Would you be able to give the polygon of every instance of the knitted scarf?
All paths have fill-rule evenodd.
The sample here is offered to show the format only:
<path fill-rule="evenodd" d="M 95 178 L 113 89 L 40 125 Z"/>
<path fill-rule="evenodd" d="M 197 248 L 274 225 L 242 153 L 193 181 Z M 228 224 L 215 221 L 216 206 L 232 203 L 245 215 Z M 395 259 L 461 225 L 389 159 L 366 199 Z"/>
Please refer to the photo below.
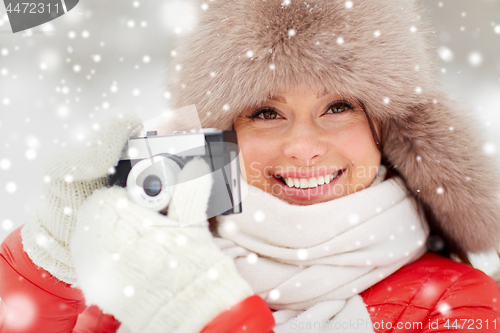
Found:
<path fill-rule="evenodd" d="M 377 283 L 403 266 L 419 258 L 426 251 L 425 244 L 429 231 L 427 224 L 420 216 L 415 201 L 407 192 L 401 178 L 394 178 L 383 181 L 379 176 L 369 187 L 350 195 L 327 202 L 304 206 L 287 203 L 256 187 L 249 185 L 242 179 L 243 194 L 243 213 L 227 216 L 218 216 L 218 232 L 221 238 L 215 238 L 216 243 L 223 252 L 233 258 L 241 276 L 249 282 L 254 292 L 262 297 L 273 310 L 277 326 L 274 332 L 311 332 L 328 331 L 336 320 L 368 320 L 371 326 L 364 332 L 373 332 L 366 308 L 358 294 Z M 304 329 L 312 323 L 321 323 L 322 328 L 318 330 Z"/>

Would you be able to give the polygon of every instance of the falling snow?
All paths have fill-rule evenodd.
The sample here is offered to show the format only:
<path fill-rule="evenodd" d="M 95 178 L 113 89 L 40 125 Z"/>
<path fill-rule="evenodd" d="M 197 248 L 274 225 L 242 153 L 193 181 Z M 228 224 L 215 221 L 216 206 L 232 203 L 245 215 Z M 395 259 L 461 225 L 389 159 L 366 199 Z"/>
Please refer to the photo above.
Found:
<path fill-rule="evenodd" d="M 8 231 L 12 229 L 13 227 L 13 223 L 10 219 L 6 219 L 2 221 L 2 227 L 3 229 Z"/>
<path fill-rule="evenodd" d="M 15 193 L 17 190 L 17 184 L 15 182 L 9 181 L 11 182 L 7 182 L 5 186 L 5 189 L 7 193 Z"/>
<path fill-rule="evenodd" d="M 468 58 L 469 62 L 470 65 L 476 67 L 481 65 L 483 61 L 483 57 L 481 53 L 479 52 L 473 52 L 471 53 L 470 53 Z"/>
<path fill-rule="evenodd" d="M 253 213 L 255 214 L 253 215 L 254 219 L 256 222 L 260 222 L 264 221 L 265 217 L 265 213 L 263 211 L 259 210 Z"/>
<path fill-rule="evenodd" d="M 212 268 L 207 272 L 207 276 L 208 274 L 209 279 L 214 280 L 218 278 L 219 277 L 219 273 L 217 269 L 213 268 Z"/>
<path fill-rule="evenodd" d="M 280 297 L 280 291 L 276 289 L 273 289 L 269 294 L 269 298 L 272 300 L 278 300 Z"/>
<path fill-rule="evenodd" d="M 6 170 L 10 169 L 11 165 L 11 161 L 9 159 L 5 159 L 5 158 L 1 160 L 0 161 L 0 169 L 5 170 Z"/>
<path fill-rule="evenodd" d="M 246 258 L 247 262 L 251 264 L 255 264 L 258 260 L 258 256 L 254 253 L 249 253 L 251 254 L 248 254 Z"/>
<path fill-rule="evenodd" d="M 134 287 L 130 286 L 126 286 L 123 290 L 124 295 L 127 297 L 132 297 L 134 295 L 135 291 Z"/>
<path fill-rule="evenodd" d="M 454 55 L 452 51 L 447 47 L 445 46 L 441 46 L 438 50 L 439 57 L 444 61 L 446 62 L 450 62 L 453 61 L 454 57 Z"/>
<path fill-rule="evenodd" d="M 305 249 L 301 249 L 297 251 L 297 258 L 300 260 L 306 260 L 308 258 L 308 254 L 309 255 L 307 250 Z"/>

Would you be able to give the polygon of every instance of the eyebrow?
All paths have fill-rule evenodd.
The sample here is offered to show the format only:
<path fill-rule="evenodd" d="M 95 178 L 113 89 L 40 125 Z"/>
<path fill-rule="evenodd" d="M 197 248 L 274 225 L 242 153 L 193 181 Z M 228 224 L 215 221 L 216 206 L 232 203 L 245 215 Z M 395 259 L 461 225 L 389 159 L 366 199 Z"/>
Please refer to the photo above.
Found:
<path fill-rule="evenodd" d="M 269 96 L 268 99 L 271 100 L 286 104 L 287 102 L 285 98 L 283 96 L 279 95 L 275 95 L 273 96 Z M 325 91 L 320 94 L 316 94 L 316 97 L 319 99 L 329 94 L 329 92 L 327 91 Z"/>
<path fill-rule="evenodd" d="M 275 95 L 273 96 L 269 96 L 268 99 L 282 103 L 286 104 L 287 102 L 285 98 L 283 96 L 279 95 Z"/>

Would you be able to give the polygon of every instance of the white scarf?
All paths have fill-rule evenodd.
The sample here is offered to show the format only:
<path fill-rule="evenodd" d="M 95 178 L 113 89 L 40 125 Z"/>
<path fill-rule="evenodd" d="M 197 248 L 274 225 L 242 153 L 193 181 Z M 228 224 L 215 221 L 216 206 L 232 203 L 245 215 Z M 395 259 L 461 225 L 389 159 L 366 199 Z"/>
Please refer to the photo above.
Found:
<path fill-rule="evenodd" d="M 366 308 L 358 294 L 377 283 L 403 266 L 417 259 L 426 251 L 425 244 L 429 231 L 427 224 L 418 213 L 414 199 L 407 193 L 401 179 L 394 178 L 381 182 L 380 175 L 370 187 L 350 195 L 327 202 L 306 206 L 290 204 L 241 180 L 244 193 L 248 192 L 243 201 L 243 213 L 227 216 L 218 216 L 218 231 L 221 238 L 214 239 L 222 251 L 234 259 L 239 274 L 248 281 L 256 294 L 260 295 L 274 311 L 276 325 L 275 332 L 323 332 L 334 328 L 334 322 L 355 316 L 359 319 L 362 310 L 365 314 L 365 320 L 369 320 Z M 313 330 L 305 328 L 318 323 L 322 323 L 320 328 Z M 372 328 L 361 330 L 355 332 L 373 332 Z"/>

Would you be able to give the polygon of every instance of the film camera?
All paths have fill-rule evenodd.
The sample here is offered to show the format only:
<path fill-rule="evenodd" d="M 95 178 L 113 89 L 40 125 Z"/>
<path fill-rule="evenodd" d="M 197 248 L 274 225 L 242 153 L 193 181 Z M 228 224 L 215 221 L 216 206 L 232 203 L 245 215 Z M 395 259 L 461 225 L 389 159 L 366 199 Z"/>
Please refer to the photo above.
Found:
<path fill-rule="evenodd" d="M 177 175 L 189 161 L 195 158 L 202 158 L 210 166 L 213 182 L 207 210 L 207 217 L 233 214 L 242 212 L 240 181 L 239 150 L 235 131 L 224 131 L 214 128 L 203 128 L 199 130 L 183 131 L 177 131 L 170 135 L 161 136 L 155 131 L 149 131 L 144 135 L 132 133 L 116 167 L 114 173 L 108 176 L 110 186 L 115 185 L 125 187 L 131 200 L 147 208 L 164 213 L 170 201 L 177 182 Z"/>

